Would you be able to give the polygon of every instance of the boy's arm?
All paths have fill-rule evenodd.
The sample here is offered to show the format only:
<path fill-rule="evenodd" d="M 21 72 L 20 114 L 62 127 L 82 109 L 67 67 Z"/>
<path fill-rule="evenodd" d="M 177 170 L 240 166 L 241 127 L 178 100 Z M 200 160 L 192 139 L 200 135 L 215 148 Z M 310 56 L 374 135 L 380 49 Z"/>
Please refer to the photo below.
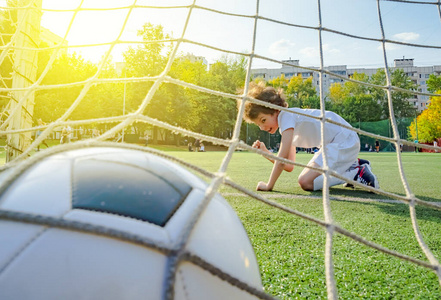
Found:
<path fill-rule="evenodd" d="M 290 164 L 285 164 L 277 160 L 274 164 L 268 183 L 259 182 L 256 189 L 264 191 L 268 191 L 272 190 L 276 182 L 283 170 L 289 171 L 289 172 L 293 170 L 294 166 Z M 294 146 L 292 144 L 294 129 L 290 128 L 282 132 L 281 144 L 278 155 L 278 157 L 282 157 L 294 161 L 295 159 L 295 155 L 296 151 Z"/>
<path fill-rule="evenodd" d="M 252 147 L 263 151 L 269 153 L 267 154 L 272 154 L 266 147 L 264 143 L 258 140 L 253 143 Z M 283 156 L 283 157 L 293 161 L 295 161 L 296 147 L 292 145 L 288 157 Z M 293 170 L 294 166 L 294 165 L 287 164 L 283 164 L 284 166 L 284 170 L 290 172 Z M 272 158 L 265 156 L 264 157 L 272 163 L 274 163 L 274 161 Z M 280 155 L 281 149 L 280 147 L 279 149 L 278 156 Z"/>

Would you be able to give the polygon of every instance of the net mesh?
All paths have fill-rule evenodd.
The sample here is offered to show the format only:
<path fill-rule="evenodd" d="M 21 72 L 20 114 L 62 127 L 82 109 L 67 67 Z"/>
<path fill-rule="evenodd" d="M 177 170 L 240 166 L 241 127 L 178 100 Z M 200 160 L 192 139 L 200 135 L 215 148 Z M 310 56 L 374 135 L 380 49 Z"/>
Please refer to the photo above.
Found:
<path fill-rule="evenodd" d="M 221 184 L 225 184 L 254 199 L 323 227 L 326 232 L 325 263 L 328 299 L 338 298 L 333 259 L 333 244 L 337 233 L 377 250 L 432 270 L 436 273 L 441 285 L 441 265 L 424 240 L 419 228 L 416 216 L 416 204 L 439 210 L 441 205 L 420 199 L 414 195 L 406 178 L 400 151 L 396 151 L 398 167 L 405 195 L 394 194 L 381 189 L 377 190 L 347 179 L 328 168 L 326 151 L 323 152 L 324 168 L 312 168 L 324 175 L 323 203 L 324 211 L 324 221 L 282 205 L 235 183 L 227 177 L 229 164 L 235 150 L 242 149 L 296 166 L 311 168 L 303 164 L 287 160 L 253 148 L 239 139 L 245 100 L 275 109 L 289 110 L 247 97 L 247 88 L 251 78 L 251 70 L 256 60 L 282 64 L 282 61 L 255 52 L 258 24 L 276 24 L 296 28 L 307 29 L 318 35 L 320 67 L 314 68 L 283 62 L 283 64 L 320 73 L 320 105 L 323 116 L 325 109 L 323 78 L 327 74 L 345 81 L 383 90 L 387 93 L 392 134 L 385 136 L 346 126 L 318 116 L 323 128 L 328 123 L 333 123 L 354 131 L 363 136 L 388 142 L 398 149 L 400 144 L 414 146 L 414 144 L 400 137 L 392 103 L 392 91 L 400 91 L 416 95 L 435 96 L 434 94 L 400 88 L 392 85 L 386 46 L 391 44 L 439 50 L 441 46 L 425 44 L 406 43 L 392 39 L 386 35 L 382 18 L 381 1 L 377 1 L 378 24 L 381 29 L 381 36 L 377 38 L 366 37 L 328 28 L 322 20 L 321 0 L 317 0 L 318 24 L 311 26 L 263 16 L 259 11 L 260 3 L 256 1 L 254 14 L 237 14 L 202 6 L 196 1 L 186 5 L 159 6 L 135 0 L 128 4 L 105 8 L 85 7 L 82 0 L 77 8 L 66 9 L 41 8 L 37 1 L 20 2 L 17 8 L 1 7 L 16 27 L 15 33 L 11 35 L 1 34 L 2 42 L 0 60 L 1 65 L 13 64 L 17 57 L 13 53 L 50 51 L 51 55 L 43 70 L 35 80 L 28 78 L 24 86 L 12 86 L 10 77 L 2 75 L 0 91 L 3 100 L 13 100 L 15 104 L 7 107 L 2 113 L 0 135 L 21 136 L 26 142 L 21 149 L 15 149 L 13 144 L 7 144 L 4 148 L 17 151 L 16 157 L 0 169 L 4 170 L 14 167 L 0 187 L 0 194 L 29 167 L 46 157 L 55 153 L 96 145 L 118 147 L 150 152 L 177 162 L 211 179 L 203 202 L 186 226 L 178 244 L 173 248 L 159 245 L 126 232 L 118 232 L 105 228 L 51 217 L 0 210 L 0 218 L 96 233 L 134 242 L 157 250 L 173 258 L 169 271 L 166 298 L 173 299 L 173 284 L 177 267 L 183 260 L 189 261 L 203 268 L 218 277 L 262 299 L 272 299 L 272 296 L 246 284 L 190 253 L 182 253 L 197 220 Z M 330 202 L 331 198 L 327 184 L 331 175 L 363 189 L 407 203 L 409 208 L 415 236 L 428 261 L 396 252 L 366 239 L 334 223 Z M 145 115 L 146 109 L 163 84 L 170 84 L 203 94 L 215 95 L 224 101 L 241 102 L 230 138 L 220 138 L 204 134 Z M 209 88 L 175 78 L 171 73 L 172 65 L 178 58 L 179 49 L 184 44 L 196 45 L 220 53 L 245 57 L 247 62 L 243 93 L 239 95 Z M 163 152 L 136 145 L 106 142 L 135 122 L 145 123 L 185 136 L 227 147 L 225 156 L 216 173 L 212 173 Z M 381 45 L 387 85 L 383 86 L 359 81 L 332 73 L 325 69 L 322 36 L 326 32 L 354 39 L 375 42 Z M 250 52 L 233 51 L 188 38 L 186 34 L 190 20 L 200 11 L 207 11 L 220 16 L 246 19 L 253 23 L 251 31 L 247 33 L 251 38 Z M 150 83 L 140 105 L 130 113 L 102 118 L 90 118 L 72 121 L 70 117 L 81 104 L 87 101 L 87 96 L 95 86 L 111 84 L 137 84 Z M 119 76 L 104 76 L 113 50 L 119 46 L 129 44 L 152 45 L 168 43 L 170 48 L 164 68 L 159 70 L 157 74 L 139 77 Z M 185 11 L 186 16 L 178 38 L 166 37 L 161 40 L 125 41 L 121 37 L 134 12 L 143 9 L 166 10 L 171 14 L 175 10 Z M 42 82 L 57 58 L 59 52 L 68 49 L 95 47 L 107 47 L 93 77 L 68 83 L 43 85 Z M 65 41 L 78 14 L 87 11 L 96 12 L 126 11 L 123 25 L 111 41 L 68 46 Z M 18 115 L 22 115 L 28 99 L 36 93 L 67 88 L 78 88 L 78 92 L 69 107 L 54 121 L 46 125 L 30 126 L 11 126 Z M 27 16 L 38 10 L 42 12 L 70 12 L 72 16 L 67 30 L 60 43 L 42 48 L 25 45 L 18 45 L 19 33 L 25 29 Z M 108 129 L 98 136 L 73 143 L 50 148 L 30 156 L 30 152 L 58 129 L 66 125 L 77 126 L 99 124 L 109 124 Z M 438 11 L 441 19 L 440 1 L 408 1 L 390 0 L 386 2 L 400 2 L 409 5 L 427 5 Z M 42 131 L 32 142 L 30 132 Z M 441 150 L 429 145 L 419 144 L 421 148 Z M 18 14 L 19 19 L 14 19 L 14 12 Z"/>

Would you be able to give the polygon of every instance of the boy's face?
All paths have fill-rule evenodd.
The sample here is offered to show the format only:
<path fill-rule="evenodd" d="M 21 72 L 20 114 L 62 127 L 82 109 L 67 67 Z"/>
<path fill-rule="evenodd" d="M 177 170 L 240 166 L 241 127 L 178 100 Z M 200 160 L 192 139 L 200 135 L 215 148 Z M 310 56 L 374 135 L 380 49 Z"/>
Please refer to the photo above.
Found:
<path fill-rule="evenodd" d="M 260 130 L 266 131 L 272 134 L 274 134 L 277 130 L 279 126 L 278 125 L 278 119 L 279 111 L 276 112 L 272 114 L 268 114 L 260 113 L 259 114 L 256 119 L 252 120 L 252 122 L 259 126 Z"/>

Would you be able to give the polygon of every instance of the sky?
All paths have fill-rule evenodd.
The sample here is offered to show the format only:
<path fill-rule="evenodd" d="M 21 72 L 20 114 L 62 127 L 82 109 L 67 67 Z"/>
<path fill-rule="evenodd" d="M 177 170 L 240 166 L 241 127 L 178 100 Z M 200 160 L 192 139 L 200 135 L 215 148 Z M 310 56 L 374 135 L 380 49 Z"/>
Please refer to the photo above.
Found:
<path fill-rule="evenodd" d="M 386 39 L 403 42 L 436 46 L 441 46 L 441 20 L 437 5 L 417 4 L 384 0 L 379 2 Z M 303 66 L 320 66 L 319 37 L 318 30 L 295 27 L 259 19 L 257 28 L 254 53 L 277 60 L 295 59 Z M 230 16 L 201 9 L 193 9 L 185 33 L 184 38 L 228 51 L 250 53 L 253 41 L 254 18 Z M 371 38 L 382 38 L 376 0 L 320 0 L 322 27 L 348 34 Z M 322 31 L 323 58 L 325 66 L 336 65 L 346 65 L 350 68 L 364 68 L 381 67 L 384 63 L 383 53 L 381 43 L 352 38 L 339 34 Z M 67 37 L 69 46 L 111 42 L 117 39 L 130 9 L 101 11 L 79 11 L 76 15 Z M 166 9 L 136 8 L 130 14 L 120 40 L 127 41 L 141 41 L 136 32 L 147 22 L 162 25 L 165 32 L 176 38 L 181 37 L 189 12 L 188 8 L 170 8 Z M 298 25 L 317 27 L 319 23 L 318 1 L 308 0 L 260 0 L 258 10 L 259 16 Z M 63 38 L 75 12 L 51 11 L 74 9 L 80 6 L 81 0 L 43 0 L 42 26 Z M 413 58 L 416 66 L 441 65 L 441 49 L 422 48 L 392 44 L 387 44 L 387 60 L 389 65 L 393 65 L 393 60 L 399 58 Z M 257 13 L 256 0 L 196 0 L 196 5 L 230 13 L 252 16 Z M 179 54 L 192 53 L 198 56 L 203 56 L 212 64 L 226 53 L 204 47 L 183 42 L 178 49 Z M 81 8 L 108 8 L 125 7 L 133 4 L 136 0 L 83 0 Z M 109 45 L 71 49 L 82 55 L 86 59 L 97 63 L 109 48 Z M 136 5 L 161 6 L 190 5 L 193 1 L 186 0 L 137 0 Z M 123 61 L 122 54 L 130 44 L 115 45 L 111 55 L 114 61 Z M 281 64 L 255 59 L 252 68 L 278 68 Z M 4 1 L 0 0 L 0 5 L 4 7 Z"/>

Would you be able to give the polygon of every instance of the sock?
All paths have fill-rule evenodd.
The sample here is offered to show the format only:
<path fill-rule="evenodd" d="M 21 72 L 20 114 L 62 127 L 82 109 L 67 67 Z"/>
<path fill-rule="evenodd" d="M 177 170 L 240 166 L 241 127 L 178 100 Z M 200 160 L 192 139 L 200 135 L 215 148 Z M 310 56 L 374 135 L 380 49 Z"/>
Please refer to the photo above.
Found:
<path fill-rule="evenodd" d="M 341 175 L 345 177 L 345 178 L 353 180 L 356 175 L 358 171 L 358 168 L 351 168 L 345 172 L 345 173 Z M 314 191 L 323 189 L 323 175 L 321 175 L 316 178 L 315 179 L 313 183 L 314 187 Z M 335 177 L 332 176 L 328 179 L 329 187 L 345 183 L 345 181 Z"/>

